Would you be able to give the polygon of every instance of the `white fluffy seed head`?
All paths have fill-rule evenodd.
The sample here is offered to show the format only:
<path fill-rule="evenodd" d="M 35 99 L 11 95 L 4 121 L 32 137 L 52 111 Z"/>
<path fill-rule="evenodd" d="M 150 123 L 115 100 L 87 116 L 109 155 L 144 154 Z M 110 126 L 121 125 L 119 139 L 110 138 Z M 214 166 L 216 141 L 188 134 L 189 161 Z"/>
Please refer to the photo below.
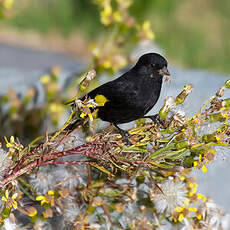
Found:
<path fill-rule="evenodd" d="M 2 179 L 1 176 L 2 178 L 2 173 L 10 166 L 11 162 L 11 158 L 8 154 L 8 152 L 7 152 L 0 147 L 0 180 Z"/>
<path fill-rule="evenodd" d="M 176 207 L 183 206 L 187 198 L 187 190 L 185 184 L 182 182 L 175 182 L 172 180 L 168 179 L 160 184 L 159 185 L 162 191 L 161 192 L 159 188 L 155 188 L 155 190 L 150 190 L 150 197 L 154 204 L 157 212 L 162 214 L 165 213 L 168 215 L 174 213 Z"/>

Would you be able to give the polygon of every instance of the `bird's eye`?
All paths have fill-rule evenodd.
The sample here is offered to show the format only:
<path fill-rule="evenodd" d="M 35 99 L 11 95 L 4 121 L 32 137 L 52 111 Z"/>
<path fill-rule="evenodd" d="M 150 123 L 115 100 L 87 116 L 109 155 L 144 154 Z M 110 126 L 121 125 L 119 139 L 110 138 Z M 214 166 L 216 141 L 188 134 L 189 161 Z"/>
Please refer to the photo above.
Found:
<path fill-rule="evenodd" d="M 151 67 L 155 67 L 155 64 L 153 63 L 152 62 Z"/>

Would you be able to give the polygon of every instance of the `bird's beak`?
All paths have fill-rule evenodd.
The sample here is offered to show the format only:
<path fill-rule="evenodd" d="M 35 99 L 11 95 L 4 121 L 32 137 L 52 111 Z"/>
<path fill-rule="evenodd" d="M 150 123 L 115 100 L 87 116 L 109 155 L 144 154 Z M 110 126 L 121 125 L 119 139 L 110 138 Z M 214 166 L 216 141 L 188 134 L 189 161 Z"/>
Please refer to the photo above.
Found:
<path fill-rule="evenodd" d="M 158 71 L 161 75 L 165 75 L 170 76 L 170 73 L 166 66 L 163 67 L 163 68 Z"/>

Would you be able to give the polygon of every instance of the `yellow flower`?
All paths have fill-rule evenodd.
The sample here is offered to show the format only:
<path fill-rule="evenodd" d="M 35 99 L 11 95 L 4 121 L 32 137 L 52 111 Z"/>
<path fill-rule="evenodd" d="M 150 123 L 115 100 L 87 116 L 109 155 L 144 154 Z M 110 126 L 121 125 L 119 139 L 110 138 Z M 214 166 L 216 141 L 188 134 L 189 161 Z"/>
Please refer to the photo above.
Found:
<path fill-rule="evenodd" d="M 113 14 L 113 18 L 115 22 L 122 22 L 122 16 L 120 12 L 119 11 L 115 11 Z"/>
<path fill-rule="evenodd" d="M 197 169 L 198 164 L 195 160 L 194 162 L 193 165 L 194 163 L 194 168 Z"/>
<path fill-rule="evenodd" d="M 190 196 L 188 197 L 191 197 L 196 193 L 198 185 L 195 183 L 190 182 L 189 185 L 188 185 L 191 190 L 190 191 L 188 195 Z"/>
<path fill-rule="evenodd" d="M 176 222 L 177 222 L 177 218 L 175 217 L 173 217 L 173 221 Z"/>
<path fill-rule="evenodd" d="M 90 121 L 93 121 L 93 117 L 91 113 L 88 114 Z"/>
<path fill-rule="evenodd" d="M 9 191 L 7 189 L 5 192 L 5 197 L 4 195 L 1 199 L 6 202 L 7 202 L 7 201 L 9 198 Z"/>
<path fill-rule="evenodd" d="M 202 170 L 205 174 L 207 171 L 207 169 L 205 165 L 202 166 Z"/>
<path fill-rule="evenodd" d="M 192 193 L 195 194 L 197 190 L 197 185 L 196 183 L 192 190 Z"/>
<path fill-rule="evenodd" d="M 14 140 L 14 136 L 11 136 L 10 138 L 10 142 L 13 143 L 14 143 L 15 139 Z"/>
<path fill-rule="evenodd" d="M 7 10 L 11 9 L 13 5 L 14 1 L 15 0 L 5 0 L 3 3 L 4 8 Z"/>
<path fill-rule="evenodd" d="M 180 213 L 179 218 L 178 216 L 178 221 L 181 222 L 183 221 L 184 217 L 183 213 Z"/>
<path fill-rule="evenodd" d="M 206 203 L 207 199 L 203 194 L 199 193 L 197 193 L 197 199 L 200 199 L 201 201 L 201 198 L 204 203 L 205 201 Z"/>
<path fill-rule="evenodd" d="M 10 138 L 10 142 L 8 141 L 6 137 L 4 137 L 5 140 L 7 144 L 6 145 L 7 148 L 14 148 L 14 143 L 15 141 L 14 136 L 11 136 Z"/>
<path fill-rule="evenodd" d="M 192 188 L 194 186 L 192 182 L 189 183 L 189 188 Z"/>
<path fill-rule="evenodd" d="M 15 149 L 19 151 L 21 151 L 23 149 L 23 145 L 19 144 L 21 143 L 16 143 L 15 140 L 14 136 L 12 136 L 11 135 L 10 140 L 9 142 L 5 136 L 4 138 L 6 142 L 6 147 L 10 149 Z"/>
<path fill-rule="evenodd" d="M 8 207 L 10 208 L 14 207 L 12 208 L 17 209 L 17 202 L 14 200 L 17 198 L 18 194 L 16 193 L 12 195 L 12 197 L 9 196 L 9 193 L 8 188 L 5 192 L 5 197 L 4 195 L 1 199 L 6 202 Z"/>
<path fill-rule="evenodd" d="M 27 214 L 29 217 L 33 217 L 37 215 L 37 209 L 33 207 L 29 207 L 27 210 Z"/>
<path fill-rule="evenodd" d="M 184 209 L 184 207 L 179 207 L 181 206 L 175 208 L 176 213 L 177 212 L 182 212 Z"/>
<path fill-rule="evenodd" d="M 54 203 L 54 192 L 53 190 L 49 190 L 48 193 L 49 194 L 37 196 L 36 199 L 37 201 L 41 201 L 41 205 L 46 204 L 44 203 L 51 204 L 53 207 Z"/>
<path fill-rule="evenodd" d="M 103 9 L 100 14 L 101 18 L 101 23 L 107 26 L 108 25 L 111 23 L 112 9 L 111 5 L 110 4 L 106 4 L 103 8 Z"/>
<path fill-rule="evenodd" d="M 188 193 L 189 197 L 192 197 L 194 194 L 191 192 Z"/>
<path fill-rule="evenodd" d="M 49 75 L 45 75 L 41 76 L 40 80 L 44 85 L 49 83 L 50 81 L 51 80 Z"/>
<path fill-rule="evenodd" d="M 41 205 L 43 205 L 45 203 L 49 203 L 45 201 L 47 200 L 46 199 L 45 196 L 41 195 L 37 196 L 36 199 L 37 201 L 41 201 Z"/>
<path fill-rule="evenodd" d="M 142 25 L 142 29 L 146 37 L 146 38 L 150 39 L 154 39 L 155 36 L 151 29 L 151 25 L 149 21 L 145 21 Z"/>
<path fill-rule="evenodd" d="M 105 67 L 103 68 L 108 69 L 112 67 L 112 65 L 111 61 L 107 59 L 108 60 L 103 61 L 102 63 L 102 67 Z"/>
<path fill-rule="evenodd" d="M 62 112 L 64 108 L 63 105 L 62 105 L 58 103 L 51 103 L 50 106 L 50 112 L 53 113 L 58 113 Z"/>
<path fill-rule="evenodd" d="M 86 112 L 82 112 L 80 115 L 80 117 L 84 119 L 88 114 L 89 119 L 92 121 L 93 121 L 93 117 L 91 112 L 87 112 L 86 114 Z"/>
<path fill-rule="evenodd" d="M 82 112 L 80 115 L 81 118 L 85 118 L 87 115 L 86 113 Z"/>
<path fill-rule="evenodd" d="M 197 208 L 188 208 L 189 211 L 197 212 Z"/>
<path fill-rule="evenodd" d="M 49 190 L 48 193 L 48 195 L 54 195 L 54 191 L 53 190 Z"/>

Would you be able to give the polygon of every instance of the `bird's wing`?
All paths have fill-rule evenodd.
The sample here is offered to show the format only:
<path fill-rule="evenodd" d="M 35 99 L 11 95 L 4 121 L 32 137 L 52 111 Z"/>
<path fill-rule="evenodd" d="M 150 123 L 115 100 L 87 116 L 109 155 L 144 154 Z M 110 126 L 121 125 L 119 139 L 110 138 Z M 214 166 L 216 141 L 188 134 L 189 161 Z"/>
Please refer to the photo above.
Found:
<path fill-rule="evenodd" d="M 128 105 L 128 101 L 130 101 L 130 97 L 134 97 L 135 95 L 135 90 L 130 91 L 132 90 L 129 89 L 134 89 L 135 83 L 134 81 L 130 81 L 125 79 L 125 77 L 121 77 L 117 79 L 116 79 L 113 81 L 108 82 L 102 85 L 88 93 L 88 96 L 93 99 L 98 95 L 103 95 L 108 101 L 108 103 L 112 104 L 115 106 L 120 106 L 124 104 Z"/>
<path fill-rule="evenodd" d="M 97 95 L 102 95 L 106 97 L 110 102 L 113 101 L 116 103 L 121 103 L 125 101 L 127 97 L 126 93 L 129 87 L 128 88 L 127 82 L 123 81 L 123 80 L 119 78 L 112 81 L 106 83 L 98 87 L 91 91 L 80 99 L 82 100 L 83 102 L 86 97 L 88 98 L 89 97 L 94 100 Z M 65 103 L 68 105 L 69 104 L 73 104 L 75 100 L 72 100 Z"/>

